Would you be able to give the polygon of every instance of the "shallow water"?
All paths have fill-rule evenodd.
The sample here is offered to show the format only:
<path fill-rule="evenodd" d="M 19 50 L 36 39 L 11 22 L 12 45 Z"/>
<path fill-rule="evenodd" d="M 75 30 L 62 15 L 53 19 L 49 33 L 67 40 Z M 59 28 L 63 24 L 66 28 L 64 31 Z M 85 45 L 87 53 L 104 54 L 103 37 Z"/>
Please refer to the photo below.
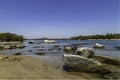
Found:
<path fill-rule="evenodd" d="M 27 43 L 30 41 L 28 40 L 24 41 L 23 43 L 26 47 L 23 49 L 18 49 L 4 50 L 0 50 L 0 54 L 1 53 L 10 55 L 18 52 L 23 54 L 21 55 L 36 55 L 37 52 L 44 52 L 45 54 L 45 56 L 54 56 L 63 55 L 64 51 L 63 52 L 63 47 L 65 44 L 67 45 L 71 45 L 75 44 L 77 47 L 89 47 L 93 48 L 94 44 L 97 43 L 104 44 L 105 46 L 105 48 L 103 49 L 94 49 L 95 51 L 95 55 L 99 55 L 111 57 L 115 58 L 119 58 L 120 56 L 120 50 L 118 50 L 114 47 L 116 46 L 120 46 L 120 40 L 57 40 L 56 39 L 57 43 L 53 43 L 47 44 L 43 43 L 43 40 L 35 40 L 35 44 L 31 44 Z M 53 47 L 57 45 L 59 47 Z"/>

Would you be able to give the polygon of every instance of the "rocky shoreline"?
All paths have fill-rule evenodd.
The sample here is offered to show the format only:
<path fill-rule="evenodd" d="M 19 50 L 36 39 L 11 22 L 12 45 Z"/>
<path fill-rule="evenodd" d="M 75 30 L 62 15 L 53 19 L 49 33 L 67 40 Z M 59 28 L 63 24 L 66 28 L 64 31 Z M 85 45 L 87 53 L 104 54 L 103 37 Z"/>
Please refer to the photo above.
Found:
<path fill-rule="evenodd" d="M 1 71 L 0 75 L 0 79 L 72 79 L 70 80 L 79 79 L 109 79 L 107 78 L 112 79 L 110 78 L 114 79 L 120 79 L 120 74 L 119 70 L 120 64 L 119 66 L 120 61 L 116 59 L 108 58 L 100 56 L 93 56 L 90 58 L 98 61 L 103 64 L 104 67 L 112 72 L 112 74 L 106 74 L 108 75 L 103 74 L 105 75 L 98 73 L 100 72 L 90 72 L 78 71 L 80 72 L 74 71 L 60 71 L 52 67 L 53 65 L 52 63 L 52 66 L 43 61 L 43 60 L 31 57 L 24 56 L 20 55 L 13 55 L 9 56 L 1 54 L 0 55 L 0 71 Z M 14 69 L 13 67 L 14 65 Z M 114 78 L 113 77 L 114 75 Z"/>

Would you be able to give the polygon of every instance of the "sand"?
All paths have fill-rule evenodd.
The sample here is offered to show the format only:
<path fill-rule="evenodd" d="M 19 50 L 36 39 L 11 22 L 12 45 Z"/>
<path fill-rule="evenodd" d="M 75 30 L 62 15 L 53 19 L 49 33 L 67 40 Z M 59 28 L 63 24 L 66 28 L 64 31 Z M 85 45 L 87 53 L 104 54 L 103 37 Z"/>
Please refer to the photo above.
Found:
<path fill-rule="evenodd" d="M 14 55 L 6 57 L 8 55 L 0 55 L 0 79 L 53 79 L 51 80 L 56 79 L 54 80 L 58 79 L 62 79 L 61 80 L 65 79 L 69 80 L 86 79 L 102 79 L 103 77 L 99 74 L 94 73 L 90 74 L 92 73 L 78 72 L 67 72 L 63 70 L 57 70 L 53 67 L 48 64 L 42 60 L 28 56 L 20 56 L 22 55 L 16 56 Z M 104 65 L 110 68 L 113 68 L 113 71 L 117 71 L 119 70 L 119 66 L 107 64 Z"/>

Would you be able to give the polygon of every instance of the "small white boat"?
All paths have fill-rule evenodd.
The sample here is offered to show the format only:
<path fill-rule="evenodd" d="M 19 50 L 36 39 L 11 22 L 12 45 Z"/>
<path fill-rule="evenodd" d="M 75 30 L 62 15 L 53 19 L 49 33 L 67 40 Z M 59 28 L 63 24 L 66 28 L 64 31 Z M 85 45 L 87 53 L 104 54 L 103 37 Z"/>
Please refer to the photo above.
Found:
<path fill-rule="evenodd" d="M 44 43 L 55 43 L 57 41 L 53 40 L 44 40 Z"/>

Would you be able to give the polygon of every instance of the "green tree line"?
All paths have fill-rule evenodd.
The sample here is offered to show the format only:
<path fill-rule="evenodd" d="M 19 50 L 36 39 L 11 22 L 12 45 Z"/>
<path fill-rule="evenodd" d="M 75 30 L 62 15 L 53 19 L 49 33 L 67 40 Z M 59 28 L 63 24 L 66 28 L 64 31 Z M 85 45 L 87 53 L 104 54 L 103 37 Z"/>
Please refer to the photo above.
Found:
<path fill-rule="evenodd" d="M 114 33 L 115 34 L 109 33 L 105 34 L 104 35 L 102 34 L 93 35 L 81 36 L 83 35 L 71 37 L 71 39 L 76 40 L 80 40 L 93 39 L 120 39 L 120 34 Z"/>
<path fill-rule="evenodd" d="M 0 33 L 0 41 L 21 41 L 21 43 L 24 39 L 22 35 L 18 35 L 13 33 Z"/>

